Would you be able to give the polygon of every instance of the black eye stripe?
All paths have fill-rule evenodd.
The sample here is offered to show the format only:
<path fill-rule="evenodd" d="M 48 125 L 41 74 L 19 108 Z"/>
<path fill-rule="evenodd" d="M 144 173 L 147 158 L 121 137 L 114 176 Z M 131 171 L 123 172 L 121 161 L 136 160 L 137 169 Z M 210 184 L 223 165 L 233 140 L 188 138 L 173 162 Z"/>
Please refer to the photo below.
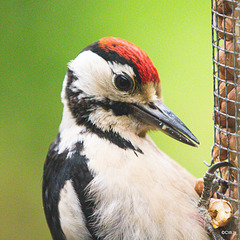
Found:
<path fill-rule="evenodd" d="M 134 82 L 132 78 L 131 78 L 126 74 L 116 74 L 114 80 L 114 84 L 118 90 L 122 91 L 126 91 L 127 92 L 133 90 L 134 86 Z"/>

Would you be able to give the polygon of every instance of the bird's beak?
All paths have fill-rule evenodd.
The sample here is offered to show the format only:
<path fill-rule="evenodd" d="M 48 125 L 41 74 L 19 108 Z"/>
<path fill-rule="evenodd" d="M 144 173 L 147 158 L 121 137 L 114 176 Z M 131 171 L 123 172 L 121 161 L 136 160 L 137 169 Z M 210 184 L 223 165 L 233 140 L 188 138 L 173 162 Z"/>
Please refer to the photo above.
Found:
<path fill-rule="evenodd" d="M 134 105 L 133 107 L 134 111 L 134 115 L 141 119 L 144 123 L 151 125 L 156 128 L 160 130 L 169 136 L 177 140 L 189 145 L 197 147 L 196 143 L 200 144 L 198 140 L 192 133 L 178 117 L 161 102 L 162 101 L 157 100 L 157 101 L 149 103 L 148 105 Z"/>

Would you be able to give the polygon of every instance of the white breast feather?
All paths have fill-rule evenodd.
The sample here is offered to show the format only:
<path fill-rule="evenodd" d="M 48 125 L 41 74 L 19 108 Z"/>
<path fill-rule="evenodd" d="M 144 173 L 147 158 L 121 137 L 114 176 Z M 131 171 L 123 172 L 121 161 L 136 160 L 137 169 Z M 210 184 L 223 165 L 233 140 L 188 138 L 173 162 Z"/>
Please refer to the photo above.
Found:
<path fill-rule="evenodd" d="M 96 136 L 92 135 L 88 135 L 84 141 L 84 153 L 89 160 L 88 165 L 91 170 L 96 173 L 89 189 L 91 193 L 97 200 L 97 209 L 96 214 L 99 220 L 96 224 L 99 228 L 99 234 L 103 236 L 107 234 L 106 240 L 120 239 L 123 240 L 148 240 L 170 239 L 203 240 L 208 239 L 205 232 L 198 222 L 200 219 L 196 208 L 197 196 L 193 188 L 194 178 L 181 167 L 157 149 L 155 145 L 147 138 L 135 138 L 135 144 L 142 147 L 144 154 L 137 153 L 138 157 L 132 150 L 123 150 L 106 140 L 100 139 Z"/>

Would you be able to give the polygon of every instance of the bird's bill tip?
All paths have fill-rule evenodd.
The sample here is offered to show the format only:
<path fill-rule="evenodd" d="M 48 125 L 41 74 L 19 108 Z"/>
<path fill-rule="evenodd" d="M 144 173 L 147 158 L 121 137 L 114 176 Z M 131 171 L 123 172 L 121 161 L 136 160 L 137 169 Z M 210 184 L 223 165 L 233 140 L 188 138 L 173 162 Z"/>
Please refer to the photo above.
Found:
<path fill-rule="evenodd" d="M 201 144 L 198 140 L 193 134 L 179 118 L 160 101 L 159 100 L 146 105 L 135 105 L 134 110 L 135 108 L 135 115 L 142 119 L 141 120 L 147 124 L 151 125 L 156 128 L 163 132 L 169 136 L 179 141 L 189 145 L 191 146 L 198 147 L 197 144 Z"/>

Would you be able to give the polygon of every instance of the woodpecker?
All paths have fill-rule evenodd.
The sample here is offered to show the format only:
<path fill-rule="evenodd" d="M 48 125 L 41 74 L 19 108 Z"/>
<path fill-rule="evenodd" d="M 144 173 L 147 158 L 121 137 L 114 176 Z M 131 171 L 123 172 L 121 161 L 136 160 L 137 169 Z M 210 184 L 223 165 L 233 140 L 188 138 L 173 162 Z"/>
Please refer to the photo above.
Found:
<path fill-rule="evenodd" d="M 105 37 L 84 48 L 77 57 L 68 64 L 68 68 L 63 84 L 61 96 L 64 107 L 62 119 L 57 137 L 49 149 L 44 166 L 42 193 L 45 215 L 53 240 L 60 240 L 170 240 L 193 239 L 204 240 L 208 238 L 197 210 L 198 197 L 194 190 L 194 177 L 183 168 L 156 147 L 152 140 L 146 135 L 149 130 L 159 130 L 173 138 L 191 146 L 195 146 L 200 143 L 197 139 L 178 117 L 163 104 L 161 97 L 160 79 L 157 70 L 145 52 L 135 45 L 119 38 Z"/>

